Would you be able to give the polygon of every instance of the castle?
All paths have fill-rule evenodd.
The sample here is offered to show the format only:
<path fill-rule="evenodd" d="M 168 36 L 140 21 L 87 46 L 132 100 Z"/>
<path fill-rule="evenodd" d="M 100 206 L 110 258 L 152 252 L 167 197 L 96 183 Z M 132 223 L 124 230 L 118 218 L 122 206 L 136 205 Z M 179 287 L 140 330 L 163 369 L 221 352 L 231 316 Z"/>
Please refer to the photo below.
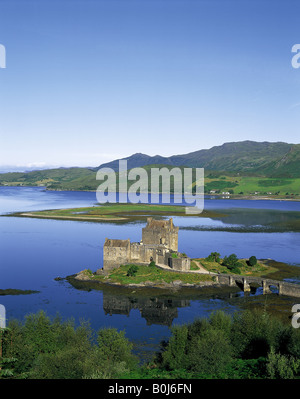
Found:
<path fill-rule="evenodd" d="M 147 225 L 142 230 L 142 238 L 141 242 L 135 242 L 131 243 L 130 240 L 110 239 L 106 238 L 103 249 L 103 269 L 99 269 L 99 273 L 107 273 L 121 265 L 130 264 L 148 264 L 153 261 L 157 265 L 167 266 L 175 270 L 185 271 L 190 270 L 190 259 L 186 255 L 178 253 L 178 233 L 179 227 L 174 226 L 172 218 L 168 220 L 155 220 L 152 218 L 147 218 Z"/>

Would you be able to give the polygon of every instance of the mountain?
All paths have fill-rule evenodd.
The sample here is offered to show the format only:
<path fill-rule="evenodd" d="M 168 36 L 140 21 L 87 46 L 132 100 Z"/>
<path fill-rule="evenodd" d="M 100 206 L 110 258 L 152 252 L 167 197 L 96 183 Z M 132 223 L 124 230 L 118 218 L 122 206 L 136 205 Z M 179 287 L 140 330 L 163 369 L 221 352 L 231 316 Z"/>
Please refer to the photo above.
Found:
<path fill-rule="evenodd" d="M 201 150 L 181 155 L 175 155 L 168 157 L 162 157 L 158 155 L 152 157 L 144 154 L 138 153 L 122 159 L 128 162 L 128 169 L 149 165 L 160 164 L 175 166 L 180 166 L 204 168 L 211 171 L 235 172 L 247 174 L 251 174 L 264 176 L 266 169 L 271 176 L 274 171 L 273 169 L 275 164 L 277 164 L 276 173 L 283 174 L 287 173 L 294 174 L 294 168 L 288 163 L 295 162 L 295 154 L 300 151 L 296 149 L 297 145 L 280 142 L 275 143 L 265 142 L 244 141 L 242 142 L 231 142 L 205 150 Z M 108 167 L 117 171 L 119 167 L 118 159 L 101 165 L 98 167 Z"/>
<path fill-rule="evenodd" d="M 209 170 L 248 172 L 254 172 L 264 167 L 270 162 L 283 156 L 291 149 L 292 145 L 290 144 L 280 142 L 276 143 L 262 142 L 245 141 L 241 142 L 236 142 L 226 143 L 220 146 L 215 146 L 208 150 L 202 150 L 181 156 L 174 156 L 173 159 L 174 164 L 184 163 L 192 167 L 202 167 Z"/>
<path fill-rule="evenodd" d="M 262 170 L 266 176 L 275 177 L 292 177 L 290 178 L 300 177 L 300 144 L 296 144 L 291 147 L 287 153 L 280 157 L 268 163 Z"/>
<path fill-rule="evenodd" d="M 176 155 L 165 157 L 159 155 L 151 156 L 141 153 L 137 153 L 122 159 L 127 161 L 127 169 L 138 167 L 144 167 L 149 174 L 152 166 L 161 167 L 165 166 L 174 167 L 183 167 L 204 168 L 206 177 L 237 176 L 244 176 L 262 178 L 300 178 L 300 144 L 290 144 L 282 142 L 271 143 L 267 142 L 241 141 L 243 142 L 230 142 L 219 146 L 215 146 L 210 149 L 200 150 L 186 154 Z M 96 172 L 99 168 L 108 167 L 118 171 L 119 167 L 119 159 L 103 164 L 96 168 L 60 168 L 34 171 L 25 173 L 19 172 L 0 174 L 0 185 L 47 186 L 48 189 L 61 190 L 96 190 L 100 183 L 96 178 Z M 232 188 L 234 183 L 218 183 L 218 187 Z M 260 183 L 253 191 L 262 191 L 261 187 L 266 183 Z M 290 192 L 299 192 L 297 187 L 292 190 L 292 186 L 285 189 Z M 216 183 L 208 182 L 211 188 L 216 188 Z M 240 191 L 246 191 L 242 185 Z M 278 186 L 281 182 L 273 183 Z M 286 182 L 282 182 L 284 189 Z"/>
<path fill-rule="evenodd" d="M 106 167 L 111 168 L 116 171 L 118 171 L 119 167 L 119 161 L 122 160 L 127 160 L 127 168 L 128 170 L 136 167 L 141 167 L 149 165 L 157 165 L 155 164 L 164 165 L 175 165 L 172 161 L 172 157 L 163 157 L 158 155 L 154 156 L 150 156 L 145 154 L 140 153 L 136 153 L 128 157 L 116 160 L 106 163 L 102 164 L 98 167 L 94 168 L 95 172 L 96 171 L 100 168 Z"/>

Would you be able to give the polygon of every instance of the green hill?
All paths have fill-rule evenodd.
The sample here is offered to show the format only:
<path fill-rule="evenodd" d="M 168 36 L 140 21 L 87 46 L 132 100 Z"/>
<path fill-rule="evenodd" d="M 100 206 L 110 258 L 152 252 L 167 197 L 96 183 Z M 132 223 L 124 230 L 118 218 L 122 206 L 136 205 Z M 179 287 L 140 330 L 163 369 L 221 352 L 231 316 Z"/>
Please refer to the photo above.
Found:
<path fill-rule="evenodd" d="M 300 177 L 300 144 L 296 144 L 291 147 L 288 152 L 281 157 L 277 158 L 277 159 L 270 162 L 263 168 L 261 168 L 261 173 L 263 173 L 267 176 L 274 177 Z"/>
<path fill-rule="evenodd" d="M 205 168 L 205 192 L 211 191 L 250 194 L 257 192 L 264 194 L 288 195 L 300 193 L 300 144 L 291 144 L 280 142 L 273 143 L 265 142 L 244 141 L 228 143 L 205 150 L 201 150 L 186 154 L 167 157 L 146 155 L 139 153 L 126 158 L 128 170 L 137 167 L 144 167 L 150 177 L 151 168 L 156 167 L 161 168 L 165 166 L 169 168 L 176 167 L 182 167 Z M 101 167 L 109 167 L 118 172 L 119 164 L 119 159 L 103 164 L 96 168 L 61 168 L 35 171 L 23 173 L 17 172 L 0 174 L 0 185 L 31 186 L 45 186 L 49 189 L 58 190 L 96 190 L 101 182 L 96 180 L 96 172 Z"/>
<path fill-rule="evenodd" d="M 25 173 L 17 172 L 0 174 L 0 185 L 21 186 L 47 186 L 48 188 L 67 189 L 84 189 L 83 187 L 91 181 L 95 182 L 95 172 L 87 168 L 60 168 L 56 169 L 40 170 Z"/>
<path fill-rule="evenodd" d="M 280 168 L 287 170 L 290 159 L 289 157 L 285 164 L 280 167 L 280 162 L 298 145 L 289 144 L 281 142 L 274 143 L 264 142 L 244 141 L 238 142 L 226 143 L 220 146 L 216 146 L 206 150 L 201 150 L 186 154 L 180 155 L 175 155 L 167 158 L 158 156 L 151 157 L 144 154 L 135 154 L 127 158 L 122 158 L 127 160 L 129 168 L 139 167 L 154 164 L 162 164 L 176 166 L 182 166 L 204 168 L 211 171 L 236 172 L 247 174 L 251 174 L 265 176 L 267 171 L 271 173 L 273 164 L 277 162 Z M 118 160 L 101 165 L 101 167 L 109 167 L 115 170 L 118 168 Z"/>

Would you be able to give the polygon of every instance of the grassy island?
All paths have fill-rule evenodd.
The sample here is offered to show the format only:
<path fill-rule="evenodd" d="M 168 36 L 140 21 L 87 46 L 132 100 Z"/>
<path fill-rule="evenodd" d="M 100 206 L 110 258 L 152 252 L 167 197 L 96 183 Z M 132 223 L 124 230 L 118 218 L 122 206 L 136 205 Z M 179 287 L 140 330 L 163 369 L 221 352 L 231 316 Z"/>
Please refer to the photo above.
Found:
<path fill-rule="evenodd" d="M 28 295 L 36 293 L 39 293 L 39 291 L 31 290 L 25 290 L 9 288 L 10 289 L 0 289 L 0 294 L 1 296 L 8 295 Z"/>
<path fill-rule="evenodd" d="M 191 263 L 191 270 L 186 272 L 164 269 L 158 267 L 152 262 L 148 265 L 134 265 L 130 264 L 121 266 L 112 270 L 109 274 L 105 275 L 93 273 L 91 269 L 84 269 L 76 275 L 71 277 L 81 281 L 97 282 L 125 286 L 142 286 L 162 288 L 175 287 L 197 287 L 211 285 L 215 285 L 215 275 L 219 273 L 226 274 L 238 274 L 258 277 L 267 275 L 278 272 L 278 269 L 274 263 L 269 263 L 269 260 L 256 260 L 256 264 L 250 264 L 249 260 L 245 259 L 240 259 L 236 260 L 237 263 L 234 268 L 229 265 L 225 265 L 227 259 L 231 259 L 230 256 L 218 261 L 210 260 L 211 255 L 206 258 L 201 258 L 193 259 Z"/>
<path fill-rule="evenodd" d="M 96 281 L 127 286 L 138 285 L 161 287 L 165 287 L 168 285 L 200 285 L 214 282 L 214 276 L 209 274 L 191 273 L 176 272 L 167 270 L 160 269 L 154 265 L 153 266 L 141 265 L 123 265 L 115 269 L 108 275 L 100 275 L 94 274 L 91 270 L 86 269 L 78 273 L 79 279 L 84 281 L 85 280 Z M 132 266 L 136 266 L 136 272 L 130 275 L 129 271 Z"/>
<path fill-rule="evenodd" d="M 149 216 L 191 216 L 185 213 L 185 206 L 175 205 L 163 205 L 120 203 L 108 203 L 101 205 L 96 205 L 91 207 L 87 207 L 64 209 L 42 210 L 44 211 L 24 212 L 11 214 L 11 216 L 31 217 L 55 219 L 62 219 L 84 221 L 101 221 L 114 221 L 127 222 L 131 220 L 141 220 L 145 219 Z M 223 216 L 219 213 L 205 210 L 203 212 L 192 216 L 207 217 L 212 217 Z"/>

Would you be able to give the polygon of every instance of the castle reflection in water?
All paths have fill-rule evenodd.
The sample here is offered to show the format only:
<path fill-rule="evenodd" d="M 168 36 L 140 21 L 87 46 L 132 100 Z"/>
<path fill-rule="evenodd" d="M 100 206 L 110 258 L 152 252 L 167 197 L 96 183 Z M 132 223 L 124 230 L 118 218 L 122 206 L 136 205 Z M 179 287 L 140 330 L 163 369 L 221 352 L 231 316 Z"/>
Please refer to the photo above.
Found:
<path fill-rule="evenodd" d="M 140 312 L 142 317 L 146 319 L 147 325 L 157 324 L 160 325 L 171 326 L 174 319 L 178 317 L 178 308 L 181 308 L 190 306 L 190 300 L 184 299 L 168 299 L 153 297 L 138 297 L 118 296 L 103 292 L 103 309 L 106 315 L 112 315 L 119 314 L 129 316 L 131 309 L 138 309 Z"/>

